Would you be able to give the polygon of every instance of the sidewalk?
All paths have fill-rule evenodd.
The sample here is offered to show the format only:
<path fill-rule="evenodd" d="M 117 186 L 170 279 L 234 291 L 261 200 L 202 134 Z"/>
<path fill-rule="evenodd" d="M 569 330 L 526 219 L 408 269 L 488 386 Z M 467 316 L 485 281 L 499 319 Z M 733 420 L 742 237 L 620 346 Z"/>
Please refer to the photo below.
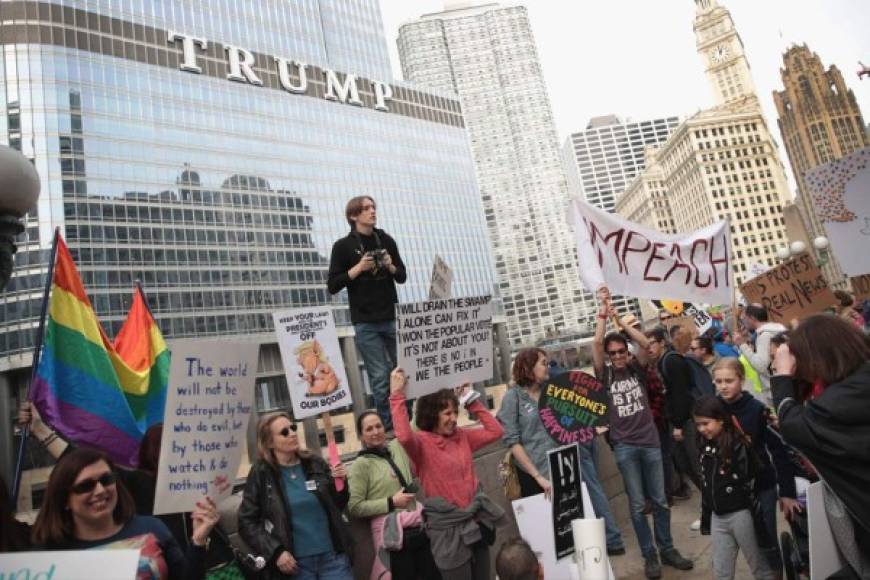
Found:
<path fill-rule="evenodd" d="M 690 499 L 676 502 L 671 511 L 672 531 L 675 547 L 686 557 L 694 561 L 695 567 L 690 571 L 681 571 L 663 565 L 663 579 L 683 580 L 708 579 L 712 577 L 712 549 L 710 536 L 703 536 L 697 531 L 690 531 L 689 526 L 700 514 L 700 495 L 694 491 Z M 610 558 L 616 579 L 644 580 L 643 564 L 644 564 L 628 514 L 626 495 L 621 495 L 611 499 L 611 504 L 626 543 L 626 555 Z M 738 554 L 737 572 L 736 579 L 751 579 L 752 576 L 742 556 Z M 652 521 L 650 516 L 650 525 L 652 528 Z"/>

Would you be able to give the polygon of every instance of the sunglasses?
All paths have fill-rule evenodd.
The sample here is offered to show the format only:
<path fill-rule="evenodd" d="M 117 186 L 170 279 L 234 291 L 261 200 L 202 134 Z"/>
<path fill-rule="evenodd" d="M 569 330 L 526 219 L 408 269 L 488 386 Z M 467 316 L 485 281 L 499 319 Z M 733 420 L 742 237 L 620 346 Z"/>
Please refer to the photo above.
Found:
<path fill-rule="evenodd" d="M 279 432 L 282 437 L 288 437 L 291 431 L 295 433 L 296 432 L 298 428 L 296 424 L 292 424 L 289 426 L 284 428 Z"/>
<path fill-rule="evenodd" d="M 95 489 L 98 483 L 104 487 L 108 487 L 115 484 L 117 480 L 117 475 L 113 472 L 109 472 L 96 479 L 86 479 L 74 485 L 70 488 L 73 493 L 79 495 L 90 493 Z"/>
<path fill-rule="evenodd" d="M 621 349 L 607 351 L 607 354 L 610 356 L 623 355 L 627 353 L 627 349 L 623 348 Z"/>

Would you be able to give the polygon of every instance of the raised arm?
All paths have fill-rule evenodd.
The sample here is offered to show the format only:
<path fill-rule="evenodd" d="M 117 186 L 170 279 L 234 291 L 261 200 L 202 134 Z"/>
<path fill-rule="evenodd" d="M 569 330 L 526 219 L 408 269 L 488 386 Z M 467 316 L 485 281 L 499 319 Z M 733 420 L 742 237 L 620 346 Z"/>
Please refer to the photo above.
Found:
<path fill-rule="evenodd" d="M 418 439 L 411 427 L 406 405 L 405 387 L 408 379 L 402 368 L 396 368 L 390 374 L 390 406 L 396 437 L 410 458 L 415 464 L 420 460 Z"/>
<path fill-rule="evenodd" d="M 639 330 L 631 326 L 626 326 L 619 323 L 619 327 L 629 336 L 627 337 L 639 347 L 635 357 L 642 366 L 646 366 L 648 362 L 647 351 L 649 341 L 645 334 Z"/>
<path fill-rule="evenodd" d="M 469 414 L 475 415 L 484 428 L 468 427 L 463 428 L 468 438 L 471 450 L 475 451 L 488 445 L 500 439 L 504 433 L 502 426 L 492 415 L 479 399 L 466 406 Z"/>
<path fill-rule="evenodd" d="M 592 345 L 593 366 L 596 376 L 602 378 L 605 368 L 605 363 L 604 340 L 610 303 L 610 295 L 607 287 L 601 287 L 597 292 L 599 309 L 596 318 L 596 325 L 594 337 Z"/>

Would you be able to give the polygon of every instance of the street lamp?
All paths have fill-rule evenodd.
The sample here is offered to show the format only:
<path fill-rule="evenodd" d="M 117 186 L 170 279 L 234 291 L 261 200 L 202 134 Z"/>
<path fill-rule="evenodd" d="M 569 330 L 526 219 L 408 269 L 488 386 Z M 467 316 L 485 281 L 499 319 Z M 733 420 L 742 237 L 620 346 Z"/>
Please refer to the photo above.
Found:
<path fill-rule="evenodd" d="M 38 174 L 31 162 L 18 151 L 7 146 L 0 144 L 0 290 L 4 289 L 11 276 L 14 264 L 13 257 L 16 251 L 15 237 L 25 230 L 20 219 L 35 205 L 39 195 L 40 185 Z"/>
<path fill-rule="evenodd" d="M 813 245 L 817 251 L 818 261 L 818 266 L 821 267 L 828 263 L 829 259 L 829 254 L 828 249 L 830 244 L 828 239 L 823 236 L 818 236 L 813 241 Z"/>
<path fill-rule="evenodd" d="M 796 240 L 787 245 L 781 246 L 776 250 L 776 254 L 779 259 L 784 261 L 791 257 L 799 255 L 807 250 L 807 244 L 801 240 Z M 829 260 L 829 256 L 828 249 L 830 244 L 828 239 L 822 235 L 814 239 L 812 244 L 816 251 L 817 256 L 817 265 L 820 267 L 824 266 Z"/>

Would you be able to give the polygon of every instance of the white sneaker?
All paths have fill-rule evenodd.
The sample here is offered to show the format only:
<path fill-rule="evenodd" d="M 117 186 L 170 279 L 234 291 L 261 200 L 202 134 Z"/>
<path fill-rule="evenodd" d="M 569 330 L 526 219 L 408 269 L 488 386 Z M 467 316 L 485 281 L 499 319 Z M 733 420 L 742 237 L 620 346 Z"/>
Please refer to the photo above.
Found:
<path fill-rule="evenodd" d="M 701 527 L 701 521 L 700 519 L 693 521 L 689 528 L 692 531 L 699 531 Z"/>

